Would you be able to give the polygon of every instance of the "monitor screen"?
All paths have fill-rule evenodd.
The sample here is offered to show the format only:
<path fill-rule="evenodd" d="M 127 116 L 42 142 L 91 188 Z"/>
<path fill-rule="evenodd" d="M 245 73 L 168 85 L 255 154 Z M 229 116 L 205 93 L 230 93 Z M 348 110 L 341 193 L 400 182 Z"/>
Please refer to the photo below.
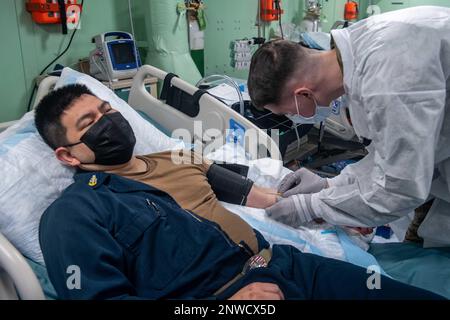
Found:
<path fill-rule="evenodd" d="M 132 43 L 128 42 L 129 43 L 118 43 L 114 44 L 111 46 L 113 55 L 114 55 L 114 59 L 116 64 L 128 64 L 135 63 L 136 61 L 134 52 L 134 48 Z"/>

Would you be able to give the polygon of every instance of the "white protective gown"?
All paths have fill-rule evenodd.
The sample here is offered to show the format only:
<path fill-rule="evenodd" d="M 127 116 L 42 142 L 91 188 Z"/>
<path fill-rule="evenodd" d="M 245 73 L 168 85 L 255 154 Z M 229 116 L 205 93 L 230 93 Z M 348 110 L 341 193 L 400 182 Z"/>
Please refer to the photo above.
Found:
<path fill-rule="evenodd" d="M 314 212 L 332 224 L 352 226 L 378 226 L 395 220 L 409 213 L 430 198 L 435 197 L 434 204 L 419 230 L 419 235 L 425 239 L 424 246 L 450 246 L 450 9 L 437 7 L 417 7 L 376 16 L 359 22 L 346 29 L 332 31 L 333 38 L 342 55 L 345 91 L 348 96 L 351 117 L 357 136 L 372 139 L 368 154 L 363 160 L 344 169 L 340 175 L 329 181 L 330 187 L 311 196 L 311 204 Z"/>

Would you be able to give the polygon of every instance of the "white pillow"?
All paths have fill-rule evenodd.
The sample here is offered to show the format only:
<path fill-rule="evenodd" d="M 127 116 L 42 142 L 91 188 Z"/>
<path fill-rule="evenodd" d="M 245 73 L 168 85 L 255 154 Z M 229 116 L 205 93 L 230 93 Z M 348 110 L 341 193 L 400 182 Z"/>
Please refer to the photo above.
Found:
<path fill-rule="evenodd" d="M 45 144 L 39 135 L 34 124 L 34 110 L 23 116 L 16 124 L 0 134 L 0 175 L 1 179 L 0 190 L 0 232 L 5 235 L 22 254 L 39 263 L 44 263 L 38 240 L 38 231 L 40 217 L 49 205 L 58 198 L 63 191 L 73 182 L 74 169 L 62 165 L 55 157 L 52 149 Z M 147 154 L 180 148 L 184 148 L 184 143 L 179 140 L 169 138 L 144 119 L 124 101 L 116 96 L 113 92 L 101 83 L 90 76 L 65 68 L 57 83 L 56 88 L 71 84 L 79 83 L 87 86 L 99 98 L 110 102 L 111 106 L 121 112 L 130 123 L 135 133 L 137 142 L 134 154 Z"/>

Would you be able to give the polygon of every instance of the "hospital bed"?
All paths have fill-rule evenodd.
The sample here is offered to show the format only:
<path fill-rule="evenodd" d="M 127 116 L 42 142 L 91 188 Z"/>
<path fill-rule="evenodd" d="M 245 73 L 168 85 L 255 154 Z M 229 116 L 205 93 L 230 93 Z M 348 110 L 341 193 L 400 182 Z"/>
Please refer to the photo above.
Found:
<path fill-rule="evenodd" d="M 197 88 L 176 77 L 167 78 L 167 73 L 151 66 L 143 66 L 135 76 L 128 101 L 129 105 L 149 121 L 156 125 L 167 134 L 179 128 L 186 128 L 193 138 L 191 142 L 201 143 L 206 146 L 215 141 L 219 140 L 225 146 L 229 136 L 221 134 L 238 122 L 240 128 L 246 131 L 251 129 L 258 133 L 260 137 L 257 147 L 256 154 L 251 152 L 246 153 L 254 163 L 271 160 L 270 167 L 274 165 L 281 157 L 274 141 L 263 131 L 224 104 L 208 94 L 199 94 Z M 330 241 L 330 251 L 349 250 L 346 261 L 361 265 L 368 265 L 377 264 L 377 261 L 363 250 L 357 248 L 343 231 L 331 229 L 327 230 L 296 230 L 278 226 L 276 222 L 270 222 L 260 210 L 228 205 L 228 209 L 238 214 L 254 227 L 261 231 L 267 240 L 288 244 L 299 244 L 299 232 L 303 233 L 301 238 L 311 242 L 301 240 L 303 251 L 327 256 L 320 245 L 324 242 Z M 51 298 L 45 284 L 49 284 L 45 268 L 26 258 L 0 232 L 0 299 L 38 299 Z M 180 89 L 189 96 L 198 98 L 195 113 L 190 110 L 181 110 L 166 103 L 167 101 L 156 99 L 145 90 L 144 79 L 148 76 L 157 77 L 168 85 Z M 58 77 L 47 77 L 40 83 L 37 93 L 34 106 L 58 83 Z M 281 172 L 271 178 L 270 185 L 260 178 L 259 172 L 255 173 L 254 167 L 250 168 L 249 175 L 257 184 L 268 187 L 273 187 L 281 177 Z M 212 134 L 200 137 L 195 127 L 195 121 L 202 121 L 204 133 L 209 130 Z M 251 146 L 247 146 L 245 140 L 240 142 L 232 139 L 235 144 L 242 144 L 242 149 L 248 152 Z M 0 132 L 17 123 L 11 122 L 0 126 Z M 267 159 L 267 150 L 269 150 L 271 158 L 275 160 Z M 278 161 L 278 165 L 282 168 L 282 162 Z M 317 241 L 313 243 L 314 236 Z M 269 177 L 273 174 L 268 172 Z M 285 174 L 287 169 L 283 168 Z"/>

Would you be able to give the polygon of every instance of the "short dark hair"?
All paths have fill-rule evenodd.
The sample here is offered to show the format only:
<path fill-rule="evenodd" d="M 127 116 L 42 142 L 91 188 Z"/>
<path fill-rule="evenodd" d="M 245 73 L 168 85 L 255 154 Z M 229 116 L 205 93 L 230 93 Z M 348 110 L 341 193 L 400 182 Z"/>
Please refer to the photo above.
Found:
<path fill-rule="evenodd" d="M 54 150 L 60 147 L 68 144 L 66 133 L 66 129 L 61 122 L 61 116 L 65 110 L 69 109 L 83 94 L 95 96 L 86 86 L 78 84 L 64 86 L 51 92 L 42 99 L 37 106 L 35 112 L 35 124 L 39 133 L 45 142 Z"/>
<path fill-rule="evenodd" d="M 300 44 L 286 40 L 275 40 L 266 43 L 259 48 L 252 57 L 248 81 L 248 90 L 254 106 L 259 109 L 263 109 L 266 104 L 276 104 L 280 102 L 282 94 L 283 87 L 294 73 L 305 55 L 305 50 Z"/>

